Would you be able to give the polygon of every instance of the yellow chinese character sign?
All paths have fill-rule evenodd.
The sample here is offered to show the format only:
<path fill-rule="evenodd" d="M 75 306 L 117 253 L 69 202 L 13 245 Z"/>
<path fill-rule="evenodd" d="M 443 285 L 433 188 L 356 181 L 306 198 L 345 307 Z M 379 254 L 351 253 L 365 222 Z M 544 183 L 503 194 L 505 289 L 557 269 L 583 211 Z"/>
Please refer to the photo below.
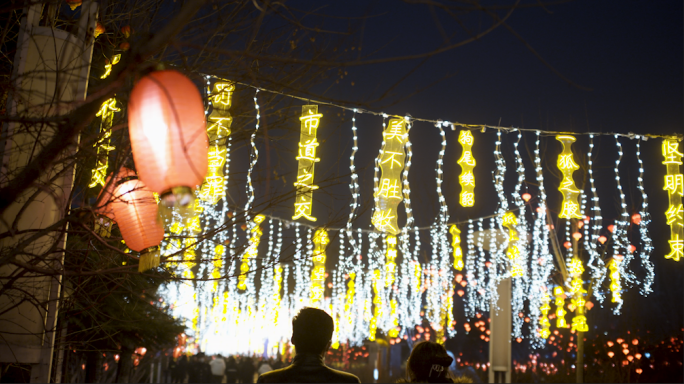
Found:
<path fill-rule="evenodd" d="M 612 302 L 614 303 L 622 301 L 621 294 L 621 288 L 619 268 L 619 263 L 622 261 L 617 258 L 614 258 L 608 262 L 608 267 L 610 274 L 610 280 L 611 282 L 609 288 L 612 294 Z"/>
<path fill-rule="evenodd" d="M 586 322 L 585 307 L 586 302 L 584 298 L 586 291 L 582 286 L 583 283 L 582 276 L 584 269 L 582 262 L 578 257 L 573 257 L 570 263 L 568 271 L 572 277 L 571 284 L 571 288 L 570 292 L 572 295 L 571 303 L 576 307 L 576 314 L 572 320 L 572 329 L 581 332 L 588 332 L 588 326 Z"/>
<path fill-rule="evenodd" d="M 472 147 L 474 142 L 474 138 L 470 130 L 461 130 L 458 139 L 462 147 L 462 155 L 458 162 L 461 167 L 461 173 L 459 176 L 459 182 L 461 186 L 461 191 L 459 201 L 462 207 L 472 207 L 474 204 L 474 196 L 475 180 L 473 170 L 476 164 L 472 151 Z"/>
<path fill-rule="evenodd" d="M 374 197 L 375 199 L 375 209 L 372 218 L 372 223 L 377 230 L 394 235 L 399 233 L 397 218 L 397 210 L 399 203 L 403 200 L 402 185 L 400 181 L 401 173 L 404 167 L 405 151 L 405 145 L 408 139 L 408 135 L 406 129 L 406 120 L 399 118 L 392 118 L 383 133 L 383 146 L 377 162 L 381 170 L 381 174 Z"/>
<path fill-rule="evenodd" d="M 455 224 L 450 226 L 450 231 L 449 231 L 452 236 L 452 241 L 453 255 L 454 259 L 453 268 L 459 271 L 461 271 L 464 267 L 463 257 L 463 253 L 462 248 L 460 244 L 461 243 L 460 234 L 461 232 Z"/>
<path fill-rule="evenodd" d="M 519 239 L 516 227 L 518 223 L 517 218 L 514 213 L 509 211 L 504 214 L 502 218 L 503 224 L 509 231 L 509 241 L 508 248 L 506 253 L 511 263 L 510 273 L 511 271 L 511 277 L 523 277 L 523 267 L 520 262 L 520 251 L 517 245 Z"/>
<path fill-rule="evenodd" d="M 240 268 L 240 273 L 238 280 L 237 288 L 241 290 L 247 290 L 247 275 L 250 269 L 250 260 L 256 258 L 258 254 L 258 248 L 262 234 L 263 234 L 260 224 L 264 221 L 265 217 L 262 215 L 257 215 L 254 219 L 254 223 L 251 230 L 251 237 L 249 240 L 249 245 L 242 257 Z"/>
<path fill-rule="evenodd" d="M 291 219 L 295 220 L 303 217 L 310 221 L 316 221 L 316 218 L 312 216 L 312 192 L 319 187 L 314 184 L 314 167 L 315 163 L 321 161 L 316 155 L 318 144 L 316 136 L 322 114 L 318 113 L 318 105 L 304 105 L 302 108 L 300 141 L 298 144 L 298 154 L 296 158 L 298 161 L 298 167 L 297 180 L 294 184 L 296 188 L 295 213 Z"/>
<path fill-rule="evenodd" d="M 225 180 L 224 169 L 227 155 L 226 140 L 231 132 L 232 117 L 228 110 L 232 102 L 232 96 L 235 89 L 235 84 L 231 82 L 216 82 L 214 86 L 211 99 L 212 103 L 212 112 L 209 114 L 207 122 L 207 133 L 210 145 L 208 151 L 208 168 L 206 176 L 199 192 L 199 198 L 214 205 L 225 196 Z"/>
<path fill-rule="evenodd" d="M 323 229 L 318 229 L 315 233 L 313 239 L 314 246 L 313 255 L 313 265 L 311 279 L 311 299 L 310 306 L 318 308 L 322 308 L 324 302 L 325 280 L 325 276 L 326 270 L 325 266 L 326 258 L 326 248 L 329 242 L 329 239 L 327 231 Z"/>
<path fill-rule="evenodd" d="M 562 287 L 558 286 L 554 288 L 554 292 L 556 308 L 557 323 L 556 324 L 557 328 L 567 328 L 567 323 L 565 319 L 566 312 L 564 308 L 565 302 L 565 298 L 566 296 Z"/>
<path fill-rule="evenodd" d="M 550 331 L 550 323 L 548 318 L 548 314 L 550 310 L 550 296 L 548 290 L 545 290 L 542 296 L 541 300 L 542 304 L 540 308 L 541 316 L 540 314 L 539 323 L 542 329 L 539 329 L 539 334 L 541 338 L 546 339 L 550 336 L 551 332 Z"/>
<path fill-rule="evenodd" d="M 558 189 L 563 195 L 563 200 L 560 213 L 559 218 L 571 219 L 572 218 L 579 219 L 583 218 L 578 201 L 578 197 L 580 192 L 575 185 L 573 177 L 573 173 L 581 167 L 575 163 L 571 148 L 572 144 L 576 141 L 575 137 L 568 135 L 559 135 L 555 137 L 563 144 L 563 150 L 559 156 L 557 164 L 563 175 L 562 180 Z"/>
<path fill-rule="evenodd" d="M 669 203 L 666 213 L 666 223 L 670 226 L 671 232 L 669 243 L 671 252 L 664 257 L 678 261 L 684 256 L 684 211 L 682 203 L 682 199 L 684 184 L 684 175 L 680 172 L 679 167 L 682 163 L 683 154 L 679 150 L 679 141 L 672 139 L 663 139 L 662 150 L 664 158 L 663 164 L 667 166 L 667 174 L 665 175 L 664 190 L 668 191 Z"/>

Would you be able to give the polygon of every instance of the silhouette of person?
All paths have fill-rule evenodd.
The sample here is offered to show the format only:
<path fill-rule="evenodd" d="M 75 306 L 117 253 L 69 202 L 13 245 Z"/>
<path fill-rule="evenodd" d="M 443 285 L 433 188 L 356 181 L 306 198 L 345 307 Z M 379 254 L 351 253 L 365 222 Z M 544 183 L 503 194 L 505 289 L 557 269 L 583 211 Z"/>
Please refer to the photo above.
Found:
<path fill-rule="evenodd" d="M 325 311 L 314 308 L 304 307 L 292 320 L 293 331 L 291 341 L 295 345 L 296 355 L 291 366 L 265 373 L 259 376 L 257 383 L 360 383 L 359 378 L 351 374 L 327 367 L 324 362 L 325 354 L 330 347 L 334 326 L 333 320 Z"/>

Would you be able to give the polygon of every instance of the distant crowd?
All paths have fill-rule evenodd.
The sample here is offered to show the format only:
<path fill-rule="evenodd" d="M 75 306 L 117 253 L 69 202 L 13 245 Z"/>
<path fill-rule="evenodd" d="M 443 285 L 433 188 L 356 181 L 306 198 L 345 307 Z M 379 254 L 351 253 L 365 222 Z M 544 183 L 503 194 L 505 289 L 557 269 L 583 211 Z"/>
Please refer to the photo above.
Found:
<path fill-rule="evenodd" d="M 183 355 L 169 365 L 171 381 L 174 383 L 250 383 L 254 383 L 258 375 L 289 365 L 290 361 L 286 362 L 276 359 L 265 359 L 260 357 L 242 356 L 234 356 L 224 357 L 220 354 L 213 356 L 209 356 L 202 353 L 190 357 Z"/>
<path fill-rule="evenodd" d="M 184 355 L 169 365 L 172 383 L 203 383 L 207 382 L 218 383 L 254 383 L 256 378 L 256 383 L 295 383 L 308 382 L 331 383 L 361 383 L 357 376 L 328 367 L 325 363 L 325 356 L 330 346 L 334 327 L 333 319 L 324 311 L 314 308 L 304 308 L 292 319 L 293 331 L 291 341 L 295 347 L 296 354 L 293 359 L 285 362 L 281 360 L 247 356 L 230 356 L 226 358 L 221 355 L 209 356 L 200 354 L 189 357 Z M 423 341 L 414 346 L 406 365 L 406 375 L 399 382 L 456 383 L 471 383 L 479 381 L 478 376 L 469 372 L 458 373 L 448 370 L 454 360 L 442 345 L 429 341 Z"/>

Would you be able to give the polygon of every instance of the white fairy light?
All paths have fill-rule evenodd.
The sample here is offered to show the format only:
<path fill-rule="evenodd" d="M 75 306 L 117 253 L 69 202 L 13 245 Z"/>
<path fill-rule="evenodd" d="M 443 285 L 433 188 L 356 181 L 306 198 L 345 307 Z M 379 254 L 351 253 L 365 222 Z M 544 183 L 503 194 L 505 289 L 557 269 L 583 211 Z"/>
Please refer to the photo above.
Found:
<path fill-rule="evenodd" d="M 644 170 L 644 165 L 641 156 L 640 144 L 642 139 L 637 136 L 636 151 L 636 155 L 639 166 L 639 173 L 637 186 L 642 195 L 642 204 L 640 212 L 641 220 L 639 227 L 641 238 L 643 245 L 640 254 L 641 260 L 641 264 L 646 273 L 640 288 L 640 293 L 645 296 L 649 295 L 653 291 L 652 286 L 654 278 L 654 266 L 650 259 L 651 254 L 653 250 L 652 240 L 650 236 L 648 228 L 650 224 L 651 220 L 648 210 L 648 197 L 645 191 L 643 182 Z"/>
<path fill-rule="evenodd" d="M 470 319 L 475 316 L 476 306 L 476 294 L 478 281 L 477 280 L 475 265 L 477 257 L 476 257 L 474 245 L 474 225 L 472 220 L 468 220 L 468 233 L 466 237 L 467 250 L 465 263 L 466 275 L 466 283 L 467 281 L 466 292 L 467 298 L 464 310 L 466 318 Z"/>
<path fill-rule="evenodd" d="M 585 247 L 589 251 L 590 258 L 587 264 L 591 271 L 593 286 L 593 295 L 601 304 L 605 297 L 600 288 L 606 276 L 605 264 L 599 253 L 597 244 L 602 226 L 602 219 L 600 206 L 593 171 L 594 135 L 589 135 L 588 170 L 590 189 L 592 193 L 592 206 L 591 211 L 593 215 L 591 218 L 591 235 L 590 239 L 587 235 L 589 225 L 585 225 Z"/>

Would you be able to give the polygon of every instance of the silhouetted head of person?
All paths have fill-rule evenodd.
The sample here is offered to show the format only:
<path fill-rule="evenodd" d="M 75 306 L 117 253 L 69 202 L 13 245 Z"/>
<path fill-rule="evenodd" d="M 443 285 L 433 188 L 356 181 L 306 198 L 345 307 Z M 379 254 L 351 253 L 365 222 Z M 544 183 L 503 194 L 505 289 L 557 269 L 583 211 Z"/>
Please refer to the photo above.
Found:
<path fill-rule="evenodd" d="M 293 318 L 292 323 L 293 328 L 292 341 L 296 349 L 296 353 L 305 353 L 322 354 L 326 352 L 330 345 L 334 328 L 333 318 L 324 311 L 316 308 L 305 307 Z"/>
<path fill-rule="evenodd" d="M 437 343 L 429 341 L 423 341 L 415 345 L 407 362 L 407 372 L 408 380 L 412 382 L 445 383 L 453 382 L 448 376 L 448 368 L 454 359 L 448 355 L 446 349 L 441 345 Z"/>

